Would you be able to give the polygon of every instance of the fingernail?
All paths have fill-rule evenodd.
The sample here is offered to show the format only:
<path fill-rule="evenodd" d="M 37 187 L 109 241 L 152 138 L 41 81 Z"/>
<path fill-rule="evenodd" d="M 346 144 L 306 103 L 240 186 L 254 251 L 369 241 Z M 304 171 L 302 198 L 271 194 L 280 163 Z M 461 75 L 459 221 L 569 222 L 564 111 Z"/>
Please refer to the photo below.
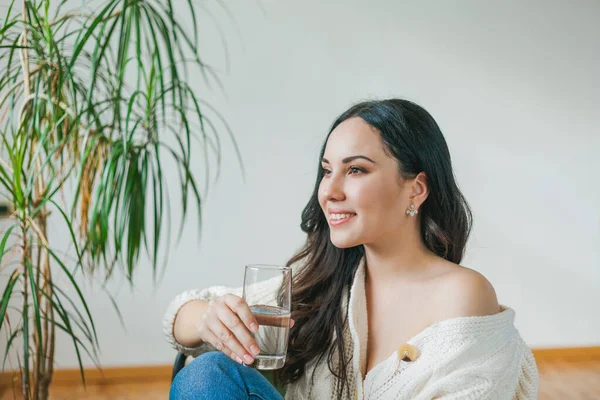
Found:
<path fill-rule="evenodd" d="M 252 355 L 254 355 L 254 356 L 258 354 L 259 354 L 260 350 L 258 346 L 256 345 L 252 345 L 250 348 Z"/>
<path fill-rule="evenodd" d="M 235 358 L 238 363 L 241 364 L 244 362 L 237 356 Z"/>
<path fill-rule="evenodd" d="M 247 354 L 243 356 L 244 360 L 247 364 L 252 364 L 254 361 L 252 357 L 249 355 Z"/>
<path fill-rule="evenodd" d="M 253 323 L 250 324 L 250 326 L 251 330 L 255 333 L 258 332 L 258 328 L 259 328 L 257 324 L 253 322 Z"/>

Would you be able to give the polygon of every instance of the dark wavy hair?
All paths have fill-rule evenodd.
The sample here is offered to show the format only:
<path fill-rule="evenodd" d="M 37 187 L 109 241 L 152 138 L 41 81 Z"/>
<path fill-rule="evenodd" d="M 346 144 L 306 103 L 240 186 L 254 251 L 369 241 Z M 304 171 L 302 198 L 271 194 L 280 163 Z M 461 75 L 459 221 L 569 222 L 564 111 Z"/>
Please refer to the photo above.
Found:
<path fill-rule="evenodd" d="M 287 356 L 285 366 L 275 372 L 275 379 L 278 384 L 288 384 L 297 381 L 305 373 L 307 362 L 319 362 L 327 354 L 329 371 L 336 377 L 336 392 L 341 400 L 343 393 L 351 393 L 348 369 L 353 355 L 345 353 L 343 333 L 347 322 L 347 313 L 343 312 L 342 302 L 345 296 L 347 308 L 354 274 L 364 253 L 363 245 L 347 248 L 338 248 L 331 242 L 329 227 L 318 200 L 318 189 L 324 174 L 320 165 L 330 133 L 342 122 L 353 117 L 361 118 L 379 132 L 388 154 L 397 160 L 400 176 L 404 179 L 413 179 L 420 171 L 426 174 L 430 193 L 418 212 L 421 217 L 420 231 L 423 242 L 429 250 L 441 257 L 457 264 L 461 262 L 472 224 L 471 211 L 454 178 L 450 154 L 444 137 L 433 117 L 424 109 L 415 103 L 401 99 L 388 99 L 357 103 L 339 116 L 332 125 L 320 153 L 317 177 L 313 192 L 302 214 L 301 228 L 308 235 L 304 247 L 287 262 L 288 267 L 297 263 L 303 267 L 296 270 L 293 282 L 292 297 L 292 317 L 296 323 L 290 331 Z"/>

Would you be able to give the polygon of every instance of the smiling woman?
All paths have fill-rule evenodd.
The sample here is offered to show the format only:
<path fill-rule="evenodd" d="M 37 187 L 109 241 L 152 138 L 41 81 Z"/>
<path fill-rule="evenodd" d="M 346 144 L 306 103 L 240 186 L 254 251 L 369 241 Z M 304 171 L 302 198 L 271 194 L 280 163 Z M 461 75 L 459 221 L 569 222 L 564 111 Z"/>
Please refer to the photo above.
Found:
<path fill-rule="evenodd" d="M 274 373 L 276 386 L 287 388 L 285 399 L 357 398 L 362 399 L 448 399 L 453 398 L 536 399 L 538 389 L 538 374 L 534 358 L 514 326 L 515 310 L 498 303 L 493 286 L 478 272 L 460 265 L 471 228 L 471 211 L 455 181 L 447 144 L 435 120 L 420 106 L 401 98 L 358 103 L 337 118 L 324 141 L 314 190 L 303 212 L 301 227 L 308 236 L 305 247 L 288 261 L 288 266 L 296 265 L 292 297 L 292 318 L 296 324 L 291 328 L 285 365 Z M 226 343 L 212 343 L 213 335 L 199 333 L 195 327 L 200 319 L 207 319 L 207 309 L 230 303 L 239 289 L 215 288 L 186 292 L 174 299 L 165 316 L 165 332 L 169 341 L 180 351 L 197 355 L 212 344 L 232 358 L 218 357 L 210 362 L 203 356 L 182 371 L 174 381 L 171 398 L 185 398 L 185 393 L 209 399 L 225 398 L 222 389 L 195 384 L 198 380 L 227 382 L 222 386 L 237 387 L 237 396 L 276 396 L 270 383 L 247 368 L 235 364 Z M 238 315 L 247 327 L 254 322 L 243 317 L 244 308 Z M 238 346 L 233 331 L 226 336 L 234 339 L 230 346 Z M 193 338 L 183 345 L 178 338 Z"/>
<path fill-rule="evenodd" d="M 320 182 L 318 196 L 320 205 L 331 227 L 331 240 L 336 247 L 346 248 L 375 241 L 382 235 L 397 230 L 408 222 L 404 212 L 406 205 L 404 199 L 409 197 L 412 188 L 401 179 L 397 161 L 386 153 L 380 134 L 376 131 L 364 120 L 358 117 L 351 117 L 340 123 L 331 133 L 326 143 L 322 166 L 323 177 Z"/>

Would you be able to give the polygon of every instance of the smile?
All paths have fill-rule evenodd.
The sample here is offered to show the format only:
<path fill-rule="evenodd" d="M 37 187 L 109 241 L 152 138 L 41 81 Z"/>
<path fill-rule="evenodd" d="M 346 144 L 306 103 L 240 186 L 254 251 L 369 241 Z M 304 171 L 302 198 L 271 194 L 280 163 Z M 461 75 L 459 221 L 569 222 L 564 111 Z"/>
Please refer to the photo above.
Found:
<path fill-rule="evenodd" d="M 338 226 L 347 222 L 350 221 L 356 217 L 356 214 L 351 213 L 353 214 L 331 214 L 329 218 L 329 221 L 330 225 L 334 226 Z"/>

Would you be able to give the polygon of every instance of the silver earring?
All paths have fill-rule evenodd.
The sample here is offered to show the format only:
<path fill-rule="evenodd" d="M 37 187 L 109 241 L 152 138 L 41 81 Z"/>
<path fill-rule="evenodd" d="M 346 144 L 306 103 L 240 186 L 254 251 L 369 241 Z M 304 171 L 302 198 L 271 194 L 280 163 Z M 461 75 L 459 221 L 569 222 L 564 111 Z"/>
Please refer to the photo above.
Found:
<path fill-rule="evenodd" d="M 418 209 L 415 209 L 415 206 L 412 204 L 411 204 L 409 209 L 406 210 L 406 214 L 411 216 L 414 217 L 417 213 L 418 215 Z"/>

